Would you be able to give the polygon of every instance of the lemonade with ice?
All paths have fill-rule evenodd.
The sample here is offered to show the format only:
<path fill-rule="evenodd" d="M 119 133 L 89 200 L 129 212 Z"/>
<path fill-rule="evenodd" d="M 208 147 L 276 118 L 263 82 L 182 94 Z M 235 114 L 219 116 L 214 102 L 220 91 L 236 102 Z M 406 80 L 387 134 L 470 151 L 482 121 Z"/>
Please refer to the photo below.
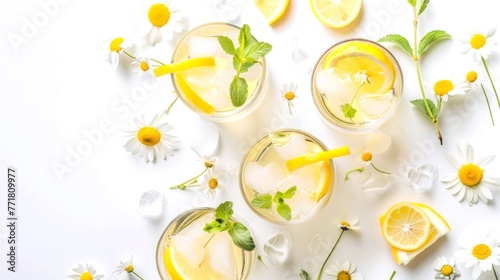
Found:
<path fill-rule="evenodd" d="M 301 131 L 289 129 L 272 133 L 258 141 L 249 151 L 243 160 L 240 172 L 240 187 L 245 200 L 256 214 L 269 221 L 282 224 L 303 222 L 315 215 L 328 201 L 333 191 L 332 183 L 335 179 L 335 173 L 332 160 L 323 160 L 302 166 L 291 171 L 287 163 L 291 160 L 304 155 L 322 153 L 326 150 L 325 146 L 317 139 L 311 135 Z"/>
<path fill-rule="evenodd" d="M 172 59 L 173 64 L 195 59 L 212 58 L 212 62 L 201 63 L 195 67 L 190 66 L 183 70 L 175 72 L 172 76 L 173 84 L 181 100 L 192 110 L 205 116 L 209 116 L 214 120 L 223 120 L 248 113 L 251 109 L 256 107 L 262 99 L 262 93 L 266 77 L 266 66 L 264 56 L 270 51 L 271 46 L 264 42 L 258 42 L 250 33 L 250 29 L 246 24 L 241 28 L 225 23 L 211 23 L 198 27 L 191 31 L 180 41 L 175 50 Z M 267 51 L 256 51 L 261 46 L 265 46 Z"/>
<path fill-rule="evenodd" d="M 361 39 L 353 39 L 336 44 L 332 48 L 325 52 L 316 65 L 312 79 L 312 87 L 314 102 L 324 119 L 338 128 L 349 131 L 373 131 L 394 114 L 396 108 L 399 103 L 402 90 L 402 74 L 397 62 L 390 52 L 375 42 Z"/>
<path fill-rule="evenodd" d="M 162 279 L 185 280 L 221 280 L 246 279 L 249 273 L 253 259 L 253 252 L 244 250 L 235 245 L 230 235 L 226 233 L 211 234 L 203 229 L 216 218 L 215 209 L 207 208 L 200 208 L 191 210 L 175 219 L 167 228 L 163 234 L 158 245 L 157 252 L 157 265 L 159 273 Z"/>

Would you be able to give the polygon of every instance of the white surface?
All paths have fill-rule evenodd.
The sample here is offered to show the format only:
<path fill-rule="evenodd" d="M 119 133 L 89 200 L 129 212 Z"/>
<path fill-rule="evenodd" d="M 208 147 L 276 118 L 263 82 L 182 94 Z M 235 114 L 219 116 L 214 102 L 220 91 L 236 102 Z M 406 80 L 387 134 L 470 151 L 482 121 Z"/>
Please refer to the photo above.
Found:
<path fill-rule="evenodd" d="M 167 160 L 149 164 L 121 148 L 126 141 L 122 132 L 137 114 L 145 114 L 148 119 L 161 112 L 172 99 L 170 78 L 162 79 L 139 98 L 129 99 L 145 82 L 125 68 L 114 72 L 104 59 L 111 38 L 132 30 L 131 17 L 143 6 L 142 1 L 62 1 L 46 22 L 16 47 L 8 41 L 12 33 L 21 36 L 25 24 L 44 11 L 41 4 L 48 1 L 21 1 L 7 0 L 0 3 L 0 86 L 1 90 L 0 115 L 1 140 L 0 159 L 0 230 L 1 236 L 0 279 L 64 279 L 78 263 L 89 263 L 108 280 L 118 264 L 132 254 L 136 271 L 146 279 L 158 279 L 155 264 L 155 250 L 158 238 L 171 219 L 184 210 L 197 206 L 216 206 L 227 199 L 235 202 L 235 212 L 247 219 L 254 233 L 260 255 L 264 240 L 278 228 L 260 219 L 245 205 L 239 192 L 237 172 L 242 155 L 257 138 L 278 127 L 292 127 L 308 131 L 331 147 L 349 145 L 353 150 L 364 143 L 366 136 L 348 136 L 333 131 L 320 120 L 310 97 L 310 76 L 294 70 L 290 55 L 291 38 L 297 36 L 314 61 L 330 46 L 341 40 L 360 36 L 375 40 L 386 34 L 398 33 L 410 38 L 412 27 L 411 9 L 405 0 L 366 0 L 359 19 L 351 26 L 343 30 L 328 29 L 315 20 L 307 1 L 292 1 L 286 16 L 274 28 L 268 26 L 250 0 L 237 24 L 249 23 L 256 38 L 273 44 L 273 51 L 268 57 L 270 83 L 268 97 L 251 126 L 217 125 L 221 133 L 221 146 L 218 155 L 231 177 L 224 192 L 214 200 L 208 200 L 198 191 L 172 191 L 167 188 L 199 172 L 196 155 L 189 148 L 190 142 L 200 125 L 211 124 L 190 111 L 180 102 L 172 109 L 169 120 L 175 127 L 174 133 L 182 140 L 178 151 Z M 395 279 L 431 279 L 434 274 L 432 264 L 438 256 L 452 257 L 458 249 L 458 239 L 468 231 L 486 224 L 498 223 L 500 192 L 493 189 L 495 200 L 487 205 L 480 203 L 472 207 L 458 201 L 438 182 L 430 194 L 417 194 L 396 180 L 394 190 L 380 197 L 365 195 L 354 182 L 344 183 L 341 179 L 347 170 L 359 166 L 352 156 L 336 160 L 338 176 L 333 197 L 322 213 L 311 221 L 291 228 L 294 239 L 293 254 L 285 265 L 264 267 L 256 261 L 251 279 L 298 279 L 298 270 L 303 267 L 314 277 L 325 257 L 315 258 L 307 245 L 318 234 L 332 245 L 340 232 L 334 223 L 342 215 L 359 218 L 362 231 L 344 236 L 331 260 L 350 260 L 367 279 L 388 279 L 392 271 L 396 270 Z M 436 163 L 441 175 L 455 171 L 445 159 L 446 154 L 455 154 L 456 144 L 472 143 L 479 157 L 498 152 L 499 128 L 492 128 L 482 95 L 460 97 L 446 103 L 440 119 L 445 145 L 438 145 L 434 129 L 408 101 L 419 97 L 415 71 L 411 60 L 398 49 L 390 47 L 401 64 L 405 79 L 403 98 L 397 113 L 380 129 L 393 136 L 393 146 L 379 158 L 378 165 L 400 177 L 408 164 Z M 380 232 L 377 219 L 391 205 L 402 200 L 419 201 L 432 206 L 446 218 L 454 230 L 406 266 L 395 265 Z M 455 37 L 479 20 L 494 22 L 498 16 L 493 1 L 462 2 L 443 0 L 432 1 L 421 19 L 420 34 L 433 29 L 444 29 Z M 441 42 L 422 59 L 423 79 L 429 82 L 443 78 L 471 60 L 460 52 L 457 39 Z M 6 272 L 6 172 L 8 165 L 17 168 L 18 261 L 16 273 Z M 141 194 L 151 188 L 163 190 L 168 199 L 166 214 L 157 221 L 141 220 L 135 208 Z M 58 177 L 52 168 L 55 163 L 67 164 L 70 155 L 86 138 L 86 134 L 102 126 L 106 129 L 88 154 L 70 166 L 71 171 Z M 218 21 L 210 1 L 182 0 L 180 4 L 194 27 L 205 22 Z M 291 118 L 278 92 L 284 83 L 293 82 L 299 85 Z M 166 43 L 155 54 L 155 58 L 168 62 L 173 47 Z M 496 78 L 500 72 L 498 52 L 487 61 Z M 490 91 L 493 113 L 500 126 L 500 112 Z M 470 279 L 471 270 L 459 265 L 463 279 Z M 491 167 L 498 170 L 500 162 L 497 158 Z M 492 275 L 484 274 L 482 279 L 491 279 Z"/>

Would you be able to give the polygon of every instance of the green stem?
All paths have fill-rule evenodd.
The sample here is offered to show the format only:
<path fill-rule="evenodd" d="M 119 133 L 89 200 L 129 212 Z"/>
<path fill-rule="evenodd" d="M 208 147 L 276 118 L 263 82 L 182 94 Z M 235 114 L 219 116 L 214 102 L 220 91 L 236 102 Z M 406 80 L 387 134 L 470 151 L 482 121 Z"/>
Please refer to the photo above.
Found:
<path fill-rule="evenodd" d="M 495 94 L 497 101 L 497 102 L 500 108 L 500 100 L 495 87 L 494 83 L 492 79 L 488 68 L 485 60 L 482 56 L 481 58 L 484 66 L 489 79 Z"/>
<path fill-rule="evenodd" d="M 395 270 L 394 270 L 391 275 L 389 279 L 390 280 L 392 280 L 396 272 Z"/>
<path fill-rule="evenodd" d="M 320 269 L 319 273 L 316 279 L 317 280 L 321 279 L 321 276 L 323 271 L 326 264 L 333 252 L 340 240 L 342 236 L 345 231 L 346 230 L 342 230 L 336 242 L 328 255 Z"/>
<path fill-rule="evenodd" d="M 150 60 L 160 64 L 161 65 L 166 65 L 164 63 L 158 60 L 150 58 Z"/>
<path fill-rule="evenodd" d="M 143 278 L 134 271 L 131 272 L 137 277 L 142 280 L 145 280 Z"/>
<path fill-rule="evenodd" d="M 379 172 L 385 174 L 389 174 L 389 175 L 392 173 L 384 171 L 383 171 L 377 168 L 373 163 L 372 161 L 371 163 L 370 163 L 373 168 Z"/>
<path fill-rule="evenodd" d="M 359 167 L 361 168 L 355 168 L 350 170 L 346 172 L 344 179 L 344 181 L 350 180 L 349 179 L 349 174 L 353 172 L 360 172 L 360 173 L 364 171 L 364 167 Z"/>
<path fill-rule="evenodd" d="M 136 59 L 136 57 L 128 53 L 127 51 L 123 50 L 124 53 L 128 56 L 133 59 Z"/>
<path fill-rule="evenodd" d="M 196 182 L 196 179 L 200 177 L 202 175 L 207 171 L 209 167 L 206 167 L 205 170 L 196 176 L 180 184 L 170 187 L 170 189 L 174 189 L 179 188 L 180 190 L 182 186 L 186 187 L 190 187 L 185 185 L 188 184 L 190 184 Z"/>
<path fill-rule="evenodd" d="M 493 127 L 494 125 L 495 127 L 495 125 L 491 109 L 490 105 L 489 100 L 486 93 L 484 88 L 482 84 L 481 83 L 481 87 L 486 100 L 489 112 Z"/>
<path fill-rule="evenodd" d="M 492 264 L 492 269 L 496 280 L 498 280 L 498 277 L 495 269 L 493 265 Z"/>
<path fill-rule="evenodd" d="M 204 249 L 208 244 L 211 240 L 212 240 L 216 233 L 213 233 L 212 235 L 207 241 L 203 247 Z"/>
<path fill-rule="evenodd" d="M 259 255 L 258 254 L 257 258 L 264 266 L 266 269 L 269 269 L 265 263 L 264 262 L 261 256 Z"/>

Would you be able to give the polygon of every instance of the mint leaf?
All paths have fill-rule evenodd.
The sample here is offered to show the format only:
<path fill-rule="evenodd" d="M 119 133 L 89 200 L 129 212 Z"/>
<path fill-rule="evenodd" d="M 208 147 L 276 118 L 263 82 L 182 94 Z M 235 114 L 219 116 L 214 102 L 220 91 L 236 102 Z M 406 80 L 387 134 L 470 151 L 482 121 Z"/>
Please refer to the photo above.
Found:
<path fill-rule="evenodd" d="M 245 61 L 245 62 L 241 64 L 240 71 L 242 73 L 247 72 L 249 68 L 255 64 L 260 63 L 259 61 L 255 60 L 249 60 Z"/>
<path fill-rule="evenodd" d="M 300 274 L 299 275 L 301 279 L 302 280 L 310 280 L 309 275 L 305 270 L 301 270 Z"/>
<path fill-rule="evenodd" d="M 395 44 L 400 47 L 407 53 L 412 57 L 413 57 L 413 50 L 409 43 L 407 39 L 402 36 L 398 34 L 390 34 L 378 40 L 378 42 L 386 42 Z"/>
<path fill-rule="evenodd" d="M 217 220 L 229 221 L 232 215 L 233 215 L 233 211 L 232 208 L 233 204 L 231 201 L 227 201 L 221 204 L 217 207 L 215 212 L 215 216 Z"/>
<path fill-rule="evenodd" d="M 263 42 L 257 42 L 246 49 L 244 53 L 244 56 L 251 59 L 256 60 L 260 59 L 272 51 L 272 47 L 269 43 Z"/>
<path fill-rule="evenodd" d="M 232 227 L 230 228 L 228 232 L 232 239 L 235 245 L 242 249 L 247 251 L 251 251 L 255 249 L 255 244 L 250 232 L 244 225 L 238 222 L 234 223 Z"/>
<path fill-rule="evenodd" d="M 285 199 L 289 199 L 293 197 L 296 191 L 297 187 L 295 186 L 294 186 L 290 188 L 284 192 L 282 198 Z"/>
<path fill-rule="evenodd" d="M 273 202 L 278 203 L 281 201 L 279 200 L 283 200 L 283 193 L 279 191 L 277 191 L 277 192 L 273 198 Z"/>
<path fill-rule="evenodd" d="M 422 14 L 425 10 L 430 0 L 423 0 L 423 2 L 421 4 L 418 15 Z"/>
<path fill-rule="evenodd" d="M 231 227 L 232 223 L 228 221 L 226 221 L 219 219 L 215 219 L 210 222 L 209 222 L 204 226 L 203 231 L 207 232 L 211 234 L 217 233 L 220 232 L 227 230 Z"/>
<path fill-rule="evenodd" d="M 424 53 L 431 44 L 440 39 L 446 39 L 451 38 L 451 35 L 450 35 L 444 31 L 440 30 L 435 30 L 427 33 L 420 41 L 418 49 L 418 54 L 419 56 Z"/>
<path fill-rule="evenodd" d="M 345 117 L 350 119 L 354 118 L 355 114 L 356 114 L 357 110 L 353 108 L 350 104 L 346 103 L 346 104 L 341 105 L 341 110 L 344 114 Z"/>
<path fill-rule="evenodd" d="M 247 45 L 250 43 L 252 39 L 250 27 L 246 24 L 244 24 L 241 29 L 239 34 L 238 41 L 239 45 L 239 49 L 240 51 L 244 51 Z"/>
<path fill-rule="evenodd" d="M 272 196 L 269 194 L 265 194 L 256 197 L 251 201 L 251 205 L 257 208 L 259 208 L 270 209 L 272 204 Z"/>
<path fill-rule="evenodd" d="M 279 203 L 278 202 L 277 209 L 278 214 L 286 220 L 289 221 L 291 220 L 291 210 L 290 206 L 283 202 Z"/>
<path fill-rule="evenodd" d="M 437 108 L 433 101 L 429 99 L 426 99 L 431 111 L 431 113 L 430 115 L 426 107 L 423 99 L 416 99 L 416 100 L 409 101 L 415 106 L 423 113 L 430 119 L 428 120 L 434 121 L 437 117 L 438 111 L 437 113 Z"/>
<path fill-rule="evenodd" d="M 416 0 L 408 0 L 408 3 L 413 7 L 417 6 L 416 5 Z"/>
<path fill-rule="evenodd" d="M 234 45 L 231 39 L 225 36 L 217 36 L 219 43 L 224 51 L 225 52 L 230 55 L 234 55 L 236 54 L 236 50 Z"/>
<path fill-rule="evenodd" d="M 230 87 L 230 95 L 233 106 L 238 107 L 242 106 L 246 100 L 247 99 L 248 91 L 248 86 L 246 80 L 237 76 L 235 76 L 232 81 Z"/>

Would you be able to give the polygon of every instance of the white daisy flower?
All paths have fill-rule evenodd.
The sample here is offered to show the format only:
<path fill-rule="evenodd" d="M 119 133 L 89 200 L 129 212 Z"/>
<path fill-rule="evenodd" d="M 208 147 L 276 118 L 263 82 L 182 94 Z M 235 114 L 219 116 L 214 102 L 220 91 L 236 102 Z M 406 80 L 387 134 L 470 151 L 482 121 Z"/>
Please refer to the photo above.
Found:
<path fill-rule="evenodd" d="M 213 168 L 209 168 L 205 174 L 204 175 L 204 183 L 202 186 L 201 190 L 207 197 L 208 198 L 213 199 L 216 195 L 219 192 L 223 190 L 225 182 L 226 182 L 226 173 L 223 169 L 217 172 Z"/>
<path fill-rule="evenodd" d="M 68 278 L 70 278 L 76 280 L 98 280 L 104 277 L 104 275 L 100 274 L 96 274 L 96 270 L 90 265 L 86 264 L 85 266 L 79 263 L 77 267 L 72 269 L 76 274 L 69 275 Z"/>
<path fill-rule="evenodd" d="M 187 29 L 187 25 L 183 21 L 183 16 L 172 0 L 155 0 L 157 1 L 150 0 L 147 8 L 147 12 L 144 18 L 141 34 L 142 33 L 146 35 L 150 44 L 155 45 L 163 40 L 172 40 L 174 32 L 181 33 L 182 31 Z"/>
<path fill-rule="evenodd" d="M 483 80 L 479 73 L 477 68 L 475 67 L 467 67 L 463 72 L 463 81 L 467 84 L 469 89 L 474 92 L 481 89 Z"/>
<path fill-rule="evenodd" d="M 124 262 L 120 261 L 120 265 L 117 266 L 117 268 L 114 273 L 116 275 L 118 275 L 124 272 L 131 273 L 134 271 L 133 260 L 133 256 L 130 256 L 129 260 L 128 260 Z"/>
<path fill-rule="evenodd" d="M 492 230 L 486 231 L 478 230 L 474 230 L 459 240 L 460 249 L 456 254 L 457 262 L 464 264 L 465 268 L 473 267 L 472 272 L 472 277 L 474 280 L 478 278 L 482 272 L 492 270 L 494 265 L 500 265 L 500 241 L 498 235 Z"/>
<path fill-rule="evenodd" d="M 477 28 L 472 30 L 467 34 L 460 39 L 465 45 L 465 50 L 467 54 L 472 56 L 479 60 L 486 60 L 496 46 L 496 44 L 492 41 L 490 37 L 494 34 L 495 30 L 494 28 Z"/>
<path fill-rule="evenodd" d="M 345 231 L 346 230 L 351 230 L 356 231 L 360 229 L 359 225 L 358 227 L 357 225 L 359 221 L 360 220 L 356 218 L 346 219 L 342 218 L 342 220 L 337 223 L 336 222 L 337 226 L 338 227 Z"/>
<path fill-rule="evenodd" d="M 283 88 L 280 91 L 282 95 L 282 97 L 287 103 L 289 110 L 290 114 L 292 114 L 291 107 L 293 107 L 293 105 L 292 100 L 293 100 L 297 97 L 296 95 L 297 85 L 293 82 L 289 84 L 283 84 Z"/>
<path fill-rule="evenodd" d="M 133 68 L 132 71 L 133 73 L 137 74 L 152 73 L 152 61 L 149 57 L 145 56 L 142 57 L 138 55 L 136 55 L 134 60 L 132 63 Z"/>
<path fill-rule="evenodd" d="M 442 177 L 441 180 L 453 195 L 457 195 L 459 202 L 466 198 L 470 206 L 477 203 L 480 199 L 485 203 L 494 198 L 488 186 L 500 186 L 500 178 L 488 176 L 487 172 L 484 168 L 494 159 L 495 155 L 491 155 L 477 161 L 474 158 L 474 149 L 470 144 L 466 144 L 464 151 L 458 146 L 458 157 L 456 158 L 448 155 L 447 158 L 451 165 L 457 169 L 456 173 L 447 174 Z"/>
<path fill-rule="evenodd" d="M 158 124 L 159 118 L 156 114 L 152 121 L 148 123 L 145 121 L 143 116 L 134 119 L 135 130 L 128 131 L 126 136 L 131 137 L 124 146 L 125 149 L 133 154 L 137 154 L 145 159 L 146 162 L 153 161 L 155 160 L 157 156 L 162 158 L 165 160 L 169 154 L 171 155 L 173 151 L 177 149 L 176 145 L 179 141 L 177 137 L 168 134 L 174 127 L 168 123 L 164 123 Z"/>
<path fill-rule="evenodd" d="M 452 259 L 448 259 L 445 257 L 438 257 L 435 261 L 433 265 L 434 269 L 436 272 L 434 278 L 437 279 L 443 279 L 452 280 L 456 277 L 461 275 L 459 270 L 455 267 L 455 261 Z"/>
<path fill-rule="evenodd" d="M 125 51 L 125 49 L 132 47 L 132 42 L 129 40 L 122 37 L 116 37 L 110 41 L 109 49 L 110 51 L 106 56 L 106 60 L 111 64 L 114 69 L 116 69 L 119 63 L 120 54 Z"/>
<path fill-rule="evenodd" d="M 468 84 L 464 82 L 460 83 L 455 83 L 452 81 L 448 79 L 443 79 L 445 80 L 440 80 L 434 83 L 434 84 L 433 88 L 436 95 L 442 97 L 442 100 L 446 102 L 448 101 L 448 96 L 460 95 L 465 94 L 468 89 L 469 89 Z"/>
<path fill-rule="evenodd" d="M 351 264 L 348 260 L 343 263 L 338 262 L 340 261 L 336 261 L 332 267 L 328 269 L 324 270 L 328 278 L 339 280 L 349 279 L 352 280 L 362 280 L 364 279 L 361 273 L 355 272 L 356 268 L 356 264 Z"/>

